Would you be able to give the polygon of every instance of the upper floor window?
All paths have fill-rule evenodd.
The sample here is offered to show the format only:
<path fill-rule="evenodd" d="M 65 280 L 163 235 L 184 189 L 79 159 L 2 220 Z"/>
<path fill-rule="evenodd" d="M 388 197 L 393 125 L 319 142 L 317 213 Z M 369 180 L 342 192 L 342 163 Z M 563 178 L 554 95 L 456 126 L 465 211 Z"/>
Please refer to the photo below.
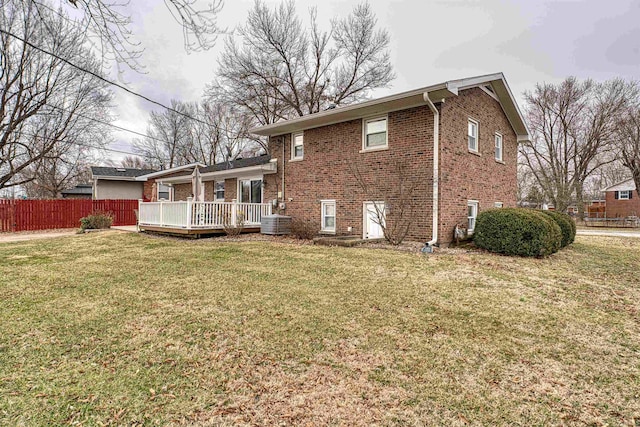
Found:
<path fill-rule="evenodd" d="M 503 138 L 501 134 L 497 133 L 495 135 L 495 160 L 499 161 L 503 161 Z"/>
<path fill-rule="evenodd" d="M 618 194 L 618 199 L 621 200 L 628 200 L 632 198 L 630 189 L 625 191 L 619 191 Z"/>
<path fill-rule="evenodd" d="M 224 201 L 225 195 L 225 182 L 223 181 L 216 181 L 214 185 L 214 194 L 215 200 L 220 201 Z"/>
<path fill-rule="evenodd" d="M 478 130 L 479 126 L 477 121 L 468 118 L 468 150 L 474 152 L 478 153 Z"/>
<path fill-rule="evenodd" d="M 292 156 L 292 160 L 299 160 L 303 159 L 304 151 L 304 136 L 303 132 L 301 132 L 292 134 L 292 151 L 291 149 Z"/>
<path fill-rule="evenodd" d="M 387 147 L 388 143 L 387 134 L 387 117 L 378 117 L 375 118 L 364 120 L 364 135 L 363 150 Z"/>

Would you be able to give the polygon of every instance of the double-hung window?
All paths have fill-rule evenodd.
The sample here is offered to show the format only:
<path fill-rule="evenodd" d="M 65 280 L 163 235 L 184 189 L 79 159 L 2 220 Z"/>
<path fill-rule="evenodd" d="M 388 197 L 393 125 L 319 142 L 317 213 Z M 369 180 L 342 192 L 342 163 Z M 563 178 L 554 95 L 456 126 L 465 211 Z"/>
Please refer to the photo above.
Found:
<path fill-rule="evenodd" d="M 476 220 L 478 212 L 478 201 L 474 201 L 470 200 L 469 202 L 468 200 L 468 216 L 467 214 L 468 221 L 468 225 L 467 229 L 468 233 L 472 233 L 474 231 L 475 227 Z"/>
<path fill-rule="evenodd" d="M 386 148 L 388 145 L 387 116 L 374 118 L 363 120 L 363 150 Z"/>
<path fill-rule="evenodd" d="M 619 191 L 618 195 L 619 193 L 618 199 L 621 200 L 629 200 L 631 197 L 631 191 L 627 190 L 624 191 Z"/>
<path fill-rule="evenodd" d="M 336 204 L 335 200 L 322 200 L 321 203 L 321 208 L 322 222 L 321 231 L 329 233 L 335 233 L 336 229 Z"/>
<path fill-rule="evenodd" d="M 214 184 L 214 197 L 216 201 L 224 201 L 225 195 L 225 182 L 223 181 L 216 181 Z"/>
<path fill-rule="evenodd" d="M 171 200 L 171 187 L 161 183 L 159 183 L 158 186 L 158 192 L 157 196 L 158 200 Z"/>
<path fill-rule="evenodd" d="M 495 160 L 501 162 L 503 161 L 503 138 L 501 134 L 497 133 L 495 135 Z"/>
<path fill-rule="evenodd" d="M 291 159 L 294 160 L 302 160 L 304 156 L 304 136 L 303 132 L 300 132 L 292 134 L 292 145 L 291 154 L 292 152 Z"/>
<path fill-rule="evenodd" d="M 479 127 L 478 122 L 472 119 L 468 119 L 468 147 L 469 151 L 476 153 L 479 151 L 478 146 L 478 131 Z"/>

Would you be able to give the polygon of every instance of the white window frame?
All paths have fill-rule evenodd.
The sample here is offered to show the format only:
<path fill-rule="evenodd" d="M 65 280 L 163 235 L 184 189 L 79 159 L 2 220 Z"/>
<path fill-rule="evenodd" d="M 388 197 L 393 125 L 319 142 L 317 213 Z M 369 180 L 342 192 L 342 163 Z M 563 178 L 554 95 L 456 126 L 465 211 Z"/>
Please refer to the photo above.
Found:
<path fill-rule="evenodd" d="M 467 205 L 467 226 L 468 226 L 467 230 L 468 234 L 472 234 L 474 232 L 479 208 L 479 202 L 476 200 L 468 200 Z M 473 215 L 469 215 L 469 207 L 473 207 L 474 209 Z M 473 219 L 473 227 L 470 226 L 470 220 Z"/>
<path fill-rule="evenodd" d="M 213 185 L 214 201 L 219 201 L 224 202 L 225 198 L 226 197 L 218 198 L 218 192 L 216 188 L 216 187 L 218 184 L 222 184 L 223 188 L 222 190 L 224 195 L 225 192 L 226 194 L 225 182 L 224 180 L 220 181 L 214 181 Z"/>
<path fill-rule="evenodd" d="M 494 146 L 495 156 L 495 160 L 499 162 L 503 162 L 503 147 L 504 147 L 502 134 L 496 132 L 494 136 L 495 143 Z M 499 155 L 498 157 L 497 153 L 499 149 Z"/>
<path fill-rule="evenodd" d="M 467 140 L 468 148 L 469 152 L 475 153 L 479 153 L 479 123 L 478 121 L 471 118 L 468 118 L 467 131 Z M 475 139 L 475 148 L 472 148 L 470 144 L 469 138 L 473 136 L 474 135 L 470 135 L 469 130 L 469 125 L 474 123 L 476 132 Z"/>
<path fill-rule="evenodd" d="M 321 233 L 329 233 L 334 234 L 336 233 L 337 213 L 336 200 L 321 200 Z M 325 227 L 325 217 L 332 217 L 329 215 L 325 215 L 325 207 L 333 205 L 334 210 L 334 214 L 333 216 L 334 220 L 334 224 L 332 228 L 330 227 Z"/>
<path fill-rule="evenodd" d="M 370 117 L 363 119 L 362 124 L 362 152 L 384 150 L 388 149 L 388 145 L 389 125 L 388 115 L 384 115 L 380 116 Z M 385 141 L 384 145 L 378 145 L 370 147 L 367 146 L 367 127 L 368 123 L 373 122 L 380 121 L 385 120 L 386 127 L 385 136 Z"/>
<path fill-rule="evenodd" d="M 503 208 L 503 202 L 494 202 L 494 208 Z"/>
<path fill-rule="evenodd" d="M 250 202 L 244 202 L 240 199 L 242 199 L 242 181 L 251 181 L 260 180 L 262 188 L 261 189 L 261 199 L 260 204 L 264 203 L 264 180 L 263 176 L 255 176 L 253 177 L 248 177 L 238 178 L 237 181 L 237 201 L 240 203 L 252 203 Z"/>
<path fill-rule="evenodd" d="M 630 200 L 630 190 L 622 190 L 618 192 L 618 200 Z M 625 195 L 625 197 L 623 197 L 623 192 Z"/>
<path fill-rule="evenodd" d="M 304 156 L 304 132 L 297 132 L 291 134 L 291 159 L 292 161 L 303 160 Z M 300 145 L 302 148 L 302 155 L 298 156 L 295 155 L 296 141 L 296 137 L 301 135 L 302 139 L 302 143 Z"/>
<path fill-rule="evenodd" d="M 173 201 L 174 197 L 174 190 L 173 186 L 159 182 L 157 182 L 156 189 L 156 200 L 160 200 Z M 160 196 L 160 192 L 161 194 L 160 187 L 162 186 L 168 188 L 168 196 L 170 196 L 166 199 L 161 199 Z"/>

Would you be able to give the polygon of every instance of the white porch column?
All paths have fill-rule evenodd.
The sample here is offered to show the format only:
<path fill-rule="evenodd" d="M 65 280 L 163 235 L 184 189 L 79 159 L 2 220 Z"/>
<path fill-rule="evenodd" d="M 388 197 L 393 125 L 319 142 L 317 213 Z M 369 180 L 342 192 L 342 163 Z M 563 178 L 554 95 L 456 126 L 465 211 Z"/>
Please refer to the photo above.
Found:
<path fill-rule="evenodd" d="M 231 212 L 231 224 L 234 228 L 236 225 L 237 221 L 238 203 L 237 199 L 233 199 L 232 201 Z"/>
<path fill-rule="evenodd" d="M 187 211 L 187 216 L 186 214 L 187 222 L 187 229 L 191 229 L 192 227 L 192 221 L 193 201 L 193 197 L 187 197 L 187 205 L 186 203 Z"/>

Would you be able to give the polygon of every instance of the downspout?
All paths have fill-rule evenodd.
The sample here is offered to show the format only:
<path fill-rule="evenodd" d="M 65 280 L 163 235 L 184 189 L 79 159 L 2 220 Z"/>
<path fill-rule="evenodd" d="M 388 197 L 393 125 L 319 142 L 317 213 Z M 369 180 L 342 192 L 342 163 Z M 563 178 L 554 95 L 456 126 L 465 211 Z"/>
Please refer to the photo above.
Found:
<path fill-rule="evenodd" d="M 426 243 L 426 246 L 431 247 L 437 244 L 438 238 L 438 217 L 439 211 L 438 207 L 439 197 L 439 112 L 429 97 L 429 93 L 427 92 L 422 96 L 433 113 L 434 117 L 434 123 L 433 130 L 434 134 L 433 141 L 433 196 L 432 194 L 433 199 L 432 203 L 433 207 L 432 212 L 432 239 Z"/>
<path fill-rule="evenodd" d="M 281 136 L 282 146 L 282 161 L 281 159 L 282 167 L 282 173 L 281 180 L 282 190 L 282 194 L 281 201 L 285 203 L 285 162 L 286 164 L 285 155 L 285 136 Z"/>

